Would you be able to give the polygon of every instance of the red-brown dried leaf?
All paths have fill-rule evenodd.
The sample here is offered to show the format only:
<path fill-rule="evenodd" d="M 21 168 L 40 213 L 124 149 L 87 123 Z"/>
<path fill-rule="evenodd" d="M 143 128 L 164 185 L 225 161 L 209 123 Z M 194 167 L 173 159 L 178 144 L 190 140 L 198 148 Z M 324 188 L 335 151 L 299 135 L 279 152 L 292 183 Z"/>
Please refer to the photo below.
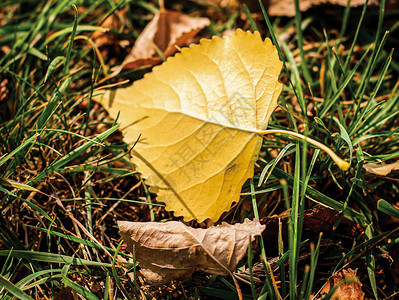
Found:
<path fill-rule="evenodd" d="M 310 209 L 305 210 L 303 223 L 304 225 L 304 229 L 316 233 L 324 232 L 332 229 L 333 226 L 338 217 L 339 212 L 326 207 L 320 205 L 316 205 L 316 206 Z M 267 217 L 260 220 L 261 224 L 266 225 L 267 230 L 264 231 L 262 235 L 265 241 L 272 243 L 277 240 L 278 232 L 278 224 L 280 219 L 282 223 L 283 237 L 287 237 L 288 223 L 289 212 L 284 212 L 283 214 Z"/>
<path fill-rule="evenodd" d="M 92 38 L 95 42 L 98 48 L 99 47 L 107 46 L 111 45 L 115 45 L 119 42 L 117 36 L 109 32 L 95 31 L 93 34 Z M 127 6 L 119 11 L 118 10 L 119 16 L 115 13 L 111 15 L 102 23 L 101 27 L 118 30 L 121 28 L 122 24 L 120 18 L 124 18 L 128 8 L 128 6 Z"/>
<path fill-rule="evenodd" d="M 364 294 L 361 287 L 363 285 L 358 281 L 352 282 L 341 284 L 334 293 L 331 299 L 348 300 L 364 300 Z M 357 273 L 357 269 L 353 270 L 349 268 L 348 270 L 343 270 L 332 275 L 326 283 L 322 289 L 321 294 L 326 294 L 336 285 L 340 282 L 345 279 L 356 278 Z"/>
<path fill-rule="evenodd" d="M 263 0 L 264 7 L 268 7 L 268 16 L 286 16 L 291 17 L 295 16 L 295 0 L 273 0 L 267 1 Z M 344 6 L 346 6 L 348 1 L 346 0 L 299 0 L 299 7 L 301 11 L 306 11 L 310 8 L 325 4 Z M 260 9 L 259 7 L 258 0 L 242 0 L 242 2 L 246 3 L 252 12 Z M 366 0 L 351 0 L 350 4 L 353 8 L 364 4 Z M 379 1 L 377 0 L 369 0 L 369 5 L 378 5 Z"/>
<path fill-rule="evenodd" d="M 194 18 L 179 12 L 169 11 L 161 9 L 148 24 L 136 41 L 131 53 L 127 56 L 122 65 L 122 69 L 134 69 L 145 65 L 152 66 L 160 63 L 162 60 L 156 52 L 156 47 L 161 51 L 164 57 L 167 57 L 175 53 L 177 50 L 176 46 L 181 47 L 185 45 L 202 29 L 211 23 L 208 18 Z"/>
<path fill-rule="evenodd" d="M 304 213 L 304 228 L 310 230 L 315 233 L 323 232 L 329 230 L 331 230 L 339 215 L 339 211 L 336 211 L 324 206 L 318 205 L 310 209 L 306 210 Z"/>

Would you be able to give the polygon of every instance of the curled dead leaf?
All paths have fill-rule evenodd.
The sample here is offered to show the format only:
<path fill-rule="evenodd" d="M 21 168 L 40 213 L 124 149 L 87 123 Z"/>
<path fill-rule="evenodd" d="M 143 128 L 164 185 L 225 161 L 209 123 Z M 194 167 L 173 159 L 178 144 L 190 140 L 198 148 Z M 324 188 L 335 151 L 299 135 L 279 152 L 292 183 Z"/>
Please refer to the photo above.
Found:
<path fill-rule="evenodd" d="M 95 31 L 93 34 L 92 38 L 95 42 L 98 48 L 99 47 L 100 47 L 112 45 L 116 45 L 119 43 L 118 39 L 116 35 L 111 33 L 108 31 L 105 32 L 101 31 Z M 108 18 L 100 25 L 104 28 L 106 28 L 118 30 L 122 27 L 122 23 L 120 19 L 121 18 L 126 18 L 126 13 L 128 9 L 128 6 L 125 6 L 123 9 L 108 16 Z"/>
<path fill-rule="evenodd" d="M 303 222 L 304 230 L 312 232 L 318 234 L 325 231 L 332 230 L 334 224 L 338 218 L 339 212 L 331 209 L 327 207 L 321 205 L 317 205 L 312 208 L 304 211 L 304 217 Z M 265 242 L 273 243 L 278 239 L 279 225 L 280 221 L 282 225 L 282 230 L 283 238 L 286 239 L 288 235 L 289 212 L 287 211 L 279 215 L 276 215 L 265 217 L 260 220 L 261 224 L 264 224 L 269 229 L 264 231 L 262 235 Z"/>
<path fill-rule="evenodd" d="M 266 8 L 268 7 L 268 16 L 286 16 L 291 17 L 295 16 L 295 0 L 262 0 L 263 3 Z M 337 5 L 346 7 L 348 0 L 300 0 L 299 5 L 300 11 L 306 11 L 311 8 L 325 4 Z M 246 3 L 251 11 L 259 11 L 260 9 L 258 2 L 258 0 L 242 0 L 242 2 Z M 350 4 L 353 8 L 364 4 L 366 0 L 351 0 Z M 369 0 L 368 5 L 378 5 L 378 0 Z"/>
<path fill-rule="evenodd" d="M 383 176 L 385 176 L 392 172 L 393 171 L 399 170 L 399 161 L 397 161 L 397 162 L 389 164 L 381 165 L 382 164 L 368 163 L 363 165 L 363 168 L 368 172 L 372 174 Z"/>
<path fill-rule="evenodd" d="M 247 252 L 249 241 L 253 241 L 256 236 L 260 235 L 265 228 L 258 220 L 250 220 L 246 219 L 244 223 L 232 225 L 225 223 L 205 229 L 198 229 L 189 227 L 180 222 L 172 221 L 164 223 L 148 222 L 136 222 L 118 221 L 120 234 L 126 243 L 128 251 L 133 252 L 133 247 L 141 268 L 140 272 L 150 284 L 159 285 L 175 280 L 184 280 L 189 278 L 194 271 L 201 270 L 214 274 L 223 275 L 230 275 L 235 269 L 237 264 Z"/>
<path fill-rule="evenodd" d="M 161 9 L 148 24 L 136 41 L 131 53 L 127 56 L 122 65 L 122 69 L 132 69 L 147 65 L 152 66 L 158 64 L 163 61 L 157 53 L 156 48 L 160 50 L 163 56 L 167 57 L 175 53 L 177 50 L 176 46 L 181 47 L 188 43 L 199 31 L 210 24 L 209 18 L 195 18 L 178 12 Z"/>
<path fill-rule="evenodd" d="M 287 16 L 291 17 L 295 16 L 295 4 L 294 0 L 283 0 L 285 1 L 277 0 L 270 0 L 269 15 L 274 16 Z M 329 4 L 342 6 L 346 6 L 348 2 L 347 0 L 303 0 L 299 1 L 300 11 L 306 11 L 313 7 L 325 4 Z M 356 7 L 364 4 L 366 0 L 352 0 L 350 3 L 351 7 Z M 377 1 L 369 1 L 369 4 L 375 3 Z"/>
<path fill-rule="evenodd" d="M 364 300 L 364 294 L 361 287 L 363 285 L 358 281 L 341 284 L 334 293 L 330 299 L 349 300 Z M 350 278 L 356 279 L 357 269 L 353 270 L 349 268 L 349 269 L 345 270 L 345 269 L 332 275 L 326 283 L 321 291 L 321 294 L 325 294 L 329 293 L 332 288 L 343 280 L 348 279 L 352 279 Z"/>

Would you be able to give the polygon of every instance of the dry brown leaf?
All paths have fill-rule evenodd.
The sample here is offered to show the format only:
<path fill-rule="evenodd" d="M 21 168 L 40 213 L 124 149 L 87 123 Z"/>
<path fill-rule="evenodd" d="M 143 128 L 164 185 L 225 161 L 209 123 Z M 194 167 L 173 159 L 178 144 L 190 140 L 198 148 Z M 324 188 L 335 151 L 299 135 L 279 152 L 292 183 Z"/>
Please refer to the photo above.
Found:
<path fill-rule="evenodd" d="M 265 228 L 258 220 L 251 221 L 247 219 L 241 224 L 230 225 L 226 223 L 206 229 L 197 229 L 185 226 L 182 222 L 172 221 L 164 223 L 148 222 L 132 222 L 122 221 L 118 222 L 120 233 L 127 245 L 127 250 L 133 253 L 133 247 L 143 275 L 150 284 L 159 285 L 175 280 L 184 280 L 190 277 L 194 271 L 200 270 L 219 275 L 228 275 L 235 270 L 237 264 L 247 252 L 249 241 L 253 241 L 256 235 L 260 235 Z"/>
<path fill-rule="evenodd" d="M 331 230 L 332 230 L 333 226 L 337 219 L 339 212 L 323 206 L 321 205 L 317 205 L 310 209 L 305 210 L 304 213 L 303 225 L 306 232 L 312 232 L 317 234 Z M 263 232 L 262 236 L 265 243 L 274 243 L 278 239 L 279 229 L 279 223 L 281 223 L 282 229 L 283 240 L 288 243 L 288 233 L 289 211 L 286 211 L 278 215 L 274 215 L 262 218 L 261 217 L 260 223 L 265 225 L 268 229 Z"/>
<path fill-rule="evenodd" d="M 162 52 L 164 57 L 167 57 L 175 53 L 177 50 L 176 46 L 181 47 L 188 43 L 199 31 L 210 24 L 209 18 L 194 18 L 186 15 L 179 12 L 169 11 L 161 9 L 148 24 L 136 41 L 131 53 L 127 56 L 122 65 L 123 69 L 133 69 L 141 66 L 148 65 L 152 66 L 161 62 L 162 60 L 156 52 L 154 45 Z"/>
<path fill-rule="evenodd" d="M 352 282 L 343 284 L 339 286 L 330 299 L 349 300 L 364 300 L 364 294 L 361 288 L 362 284 L 358 281 Z M 356 278 L 357 273 L 357 269 L 353 270 L 349 268 L 348 270 L 343 270 L 332 275 L 324 286 L 322 290 L 321 289 L 321 294 L 326 294 L 336 285 L 340 282 L 345 279 Z"/>
<path fill-rule="evenodd" d="M 116 35 L 109 32 L 97 31 L 96 30 L 93 34 L 92 38 L 95 42 L 97 46 L 97 47 L 101 47 L 111 45 L 115 45 L 119 43 L 119 41 Z M 128 9 L 128 6 L 125 6 L 124 8 L 119 11 L 118 10 L 119 17 L 115 12 L 111 15 L 103 22 L 101 26 L 104 28 L 106 28 L 118 30 L 122 27 L 122 24 L 120 18 L 125 18 L 126 13 Z"/>
<path fill-rule="evenodd" d="M 397 162 L 389 164 L 381 165 L 382 164 L 368 163 L 363 165 L 363 168 L 368 172 L 376 175 L 385 176 L 392 172 L 392 171 L 399 170 L 399 161 L 397 161 Z"/>
<path fill-rule="evenodd" d="M 208 2 L 211 6 L 215 6 L 223 8 L 233 8 L 237 9 L 238 5 L 239 7 L 239 2 L 236 0 L 208 0 Z"/>
<path fill-rule="evenodd" d="M 272 0 L 268 1 L 263 1 L 266 8 L 268 3 L 268 16 L 286 16 L 291 17 L 295 16 L 295 0 Z M 347 6 L 347 0 L 299 0 L 299 6 L 301 11 L 306 11 L 311 8 L 320 5 L 327 4 L 343 6 Z M 242 2 L 246 3 L 251 10 L 252 11 L 260 10 L 258 0 L 245 0 Z M 366 0 L 351 0 L 350 7 L 356 7 L 364 4 Z M 378 5 L 378 0 L 369 0 L 369 5 Z"/>
<path fill-rule="evenodd" d="M 54 293 L 54 299 L 57 300 L 74 300 L 77 298 L 73 295 L 77 293 L 72 289 L 69 287 L 62 287 L 59 292 Z"/>
<path fill-rule="evenodd" d="M 295 16 L 295 7 L 294 0 L 270 0 L 270 4 L 268 12 L 270 16 L 287 16 L 291 17 Z M 347 0 L 299 0 L 300 11 L 306 11 L 312 7 L 324 4 L 330 4 L 334 5 L 347 6 Z M 350 7 L 356 7 L 364 4 L 366 0 L 351 0 Z M 378 4 L 378 1 L 369 0 L 369 5 L 374 4 Z"/>
<path fill-rule="evenodd" d="M 310 209 L 309 209 L 304 212 L 304 226 L 305 230 L 309 230 L 315 232 L 313 233 L 318 233 L 326 231 L 331 230 L 337 219 L 340 212 L 321 205 L 317 205 Z"/>

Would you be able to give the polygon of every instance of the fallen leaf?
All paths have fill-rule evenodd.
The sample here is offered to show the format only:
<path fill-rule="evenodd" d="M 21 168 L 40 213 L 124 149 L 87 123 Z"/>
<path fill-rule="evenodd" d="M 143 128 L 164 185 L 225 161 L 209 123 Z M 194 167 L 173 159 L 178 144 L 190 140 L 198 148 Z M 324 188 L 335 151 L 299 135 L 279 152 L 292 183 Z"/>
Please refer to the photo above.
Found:
<path fill-rule="evenodd" d="M 268 16 L 284 16 L 291 17 L 295 16 L 296 12 L 295 7 L 295 0 L 270 0 L 268 1 L 263 1 L 263 3 L 266 8 L 268 7 Z M 326 4 L 337 5 L 346 7 L 348 2 L 347 0 L 299 0 L 299 7 L 302 12 L 309 10 L 310 8 Z M 260 7 L 257 0 L 242 0 L 242 2 L 246 3 L 251 11 L 259 11 Z M 366 0 L 351 0 L 350 5 L 352 7 L 356 7 L 364 4 Z M 378 0 L 369 0 L 368 5 L 377 5 L 379 4 Z"/>
<path fill-rule="evenodd" d="M 115 45 L 119 43 L 119 41 L 117 37 L 117 35 L 113 34 L 108 31 L 104 32 L 105 31 L 95 31 L 93 34 L 92 38 L 95 42 L 97 46 L 97 47 L 101 47 L 111 45 Z M 125 6 L 124 8 L 110 15 L 101 25 L 104 28 L 112 29 L 116 30 L 120 30 L 123 24 L 122 23 L 120 19 L 121 18 L 126 18 L 126 13 L 128 9 L 128 6 Z M 117 14 L 118 12 L 119 16 Z"/>
<path fill-rule="evenodd" d="M 326 207 L 321 205 L 317 205 L 312 208 L 304 211 L 303 225 L 305 231 L 309 231 L 318 234 L 325 231 L 332 230 L 334 224 L 338 218 L 339 212 Z M 265 242 L 269 242 L 272 243 L 278 239 L 279 226 L 279 222 L 283 223 L 282 224 L 282 234 L 285 241 L 288 236 L 288 231 L 289 213 L 290 212 L 286 211 L 279 215 L 275 215 L 261 218 L 260 222 L 266 226 L 269 230 L 264 231 L 262 235 Z"/>
<path fill-rule="evenodd" d="M 225 223 L 205 229 L 197 229 L 189 227 L 180 222 L 172 221 L 163 223 L 149 222 L 136 222 L 118 221 L 120 234 L 127 245 L 127 250 L 133 253 L 133 247 L 140 267 L 140 271 L 149 284 L 160 285 L 175 280 L 186 280 L 196 271 L 200 270 L 219 275 L 230 275 L 247 252 L 249 241 L 260 235 L 265 228 L 258 220 L 245 219 L 244 223 L 232 225 Z"/>
<path fill-rule="evenodd" d="M 353 282 L 345 283 L 339 286 L 330 299 L 349 300 L 364 300 L 364 294 L 361 287 L 363 285 L 359 281 Z M 357 273 L 357 269 L 353 270 L 349 268 L 348 270 L 343 270 L 332 275 L 324 286 L 322 290 L 321 289 L 321 294 L 326 294 L 336 285 L 340 282 L 345 279 L 356 278 Z"/>
<path fill-rule="evenodd" d="M 296 15 L 295 6 L 295 0 L 270 0 L 270 4 L 268 12 L 270 16 L 287 16 L 292 17 Z M 313 7 L 325 4 L 331 4 L 335 5 L 346 6 L 348 1 L 346 0 L 299 0 L 299 6 L 301 11 L 306 11 Z M 352 8 L 353 7 L 364 5 L 365 0 L 351 0 L 350 4 Z M 377 1 L 369 1 L 369 5 L 376 2 Z"/>
<path fill-rule="evenodd" d="M 259 260 L 253 264 L 252 270 L 253 276 L 259 279 L 263 282 L 266 280 L 266 275 L 263 261 Z M 319 250 L 319 258 L 321 259 L 323 253 L 325 253 L 328 249 L 337 247 L 336 241 L 328 239 L 322 239 Z M 298 262 L 309 261 L 311 254 L 308 249 L 302 248 L 300 251 L 298 258 Z M 268 257 L 267 261 L 273 271 L 275 269 L 281 258 L 281 255 L 272 257 Z M 245 270 L 237 274 L 235 274 L 243 278 L 250 276 L 250 268 L 246 268 Z M 262 235 L 263 237 L 266 231 L 274 230 L 267 225 L 266 225 L 267 230 L 263 231 Z M 264 239 L 264 244 L 270 245 L 271 242 L 275 244 L 276 239 L 272 241 L 265 241 Z M 289 266 L 289 260 L 286 260 L 284 265 Z M 268 254 L 270 250 L 268 246 Z"/>
<path fill-rule="evenodd" d="M 239 5 L 239 2 L 236 0 L 208 0 L 208 4 L 209 2 L 210 6 L 214 6 L 224 8 L 233 8 L 237 9 Z"/>
<path fill-rule="evenodd" d="M 313 231 L 314 233 L 318 233 L 327 231 L 332 229 L 339 215 L 339 211 L 337 211 L 321 205 L 317 205 L 311 209 L 305 210 L 304 215 L 304 220 L 303 222 L 305 230 Z"/>
<path fill-rule="evenodd" d="M 147 65 L 153 66 L 162 62 L 162 58 L 156 53 L 156 47 L 161 51 L 164 57 L 167 57 L 175 53 L 177 50 L 176 46 L 181 47 L 191 40 L 199 31 L 210 24 L 209 18 L 196 18 L 177 12 L 161 9 L 148 24 L 136 41 L 131 53 L 127 56 L 122 65 L 122 69 L 132 69 Z"/>
<path fill-rule="evenodd" d="M 381 165 L 382 164 L 368 163 L 363 165 L 363 168 L 368 172 L 376 175 L 385 176 L 392 172 L 392 171 L 399 170 L 399 161 L 397 161 L 397 162 L 389 164 Z"/>
<path fill-rule="evenodd" d="M 277 81 L 282 67 L 276 49 L 268 38 L 263 42 L 258 32 L 252 33 L 239 30 L 234 36 L 201 41 L 200 45 L 194 45 L 169 59 L 130 87 L 107 93 L 94 99 L 103 104 L 113 118 L 118 117 L 126 142 L 133 145 L 140 135 L 140 140 L 135 146 L 133 152 L 138 169 L 151 187 L 150 191 L 158 194 L 158 201 L 166 203 L 166 209 L 174 211 L 176 216 L 184 216 L 185 220 L 197 219 L 200 223 L 207 218 L 215 221 L 238 200 L 242 185 L 248 178 L 253 176 L 254 167 L 262 142 L 262 136 L 256 133 L 265 129 L 268 121 L 277 104 L 277 100 L 283 85 Z"/>
<path fill-rule="evenodd" d="M 72 289 L 68 287 L 62 287 L 59 292 L 55 292 L 54 295 L 54 300 L 74 300 L 77 298 L 73 295 L 77 293 Z"/>

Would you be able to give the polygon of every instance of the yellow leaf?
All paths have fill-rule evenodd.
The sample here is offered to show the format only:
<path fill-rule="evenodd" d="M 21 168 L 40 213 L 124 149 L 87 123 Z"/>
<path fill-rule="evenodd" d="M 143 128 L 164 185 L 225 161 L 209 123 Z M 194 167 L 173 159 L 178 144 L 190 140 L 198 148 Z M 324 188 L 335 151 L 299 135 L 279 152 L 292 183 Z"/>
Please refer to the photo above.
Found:
<path fill-rule="evenodd" d="M 238 200 L 242 185 L 248 178 L 253 176 L 253 170 L 262 142 L 262 137 L 258 133 L 266 128 L 269 118 L 276 106 L 283 85 L 277 81 L 282 65 L 278 58 L 277 51 L 268 38 L 263 42 L 258 32 L 252 33 L 239 30 L 233 36 L 221 38 L 215 37 L 211 40 L 202 40 L 199 45 L 192 45 L 169 59 L 130 87 L 110 92 L 95 99 L 104 105 L 112 117 L 119 115 L 118 121 L 121 125 L 126 142 L 133 144 L 141 133 L 141 139 L 134 148 L 135 162 L 150 186 L 150 191 L 158 193 L 158 201 L 166 203 L 166 209 L 174 211 L 176 216 L 184 216 L 185 220 L 197 219 L 200 223 L 207 218 L 215 221 Z"/>

